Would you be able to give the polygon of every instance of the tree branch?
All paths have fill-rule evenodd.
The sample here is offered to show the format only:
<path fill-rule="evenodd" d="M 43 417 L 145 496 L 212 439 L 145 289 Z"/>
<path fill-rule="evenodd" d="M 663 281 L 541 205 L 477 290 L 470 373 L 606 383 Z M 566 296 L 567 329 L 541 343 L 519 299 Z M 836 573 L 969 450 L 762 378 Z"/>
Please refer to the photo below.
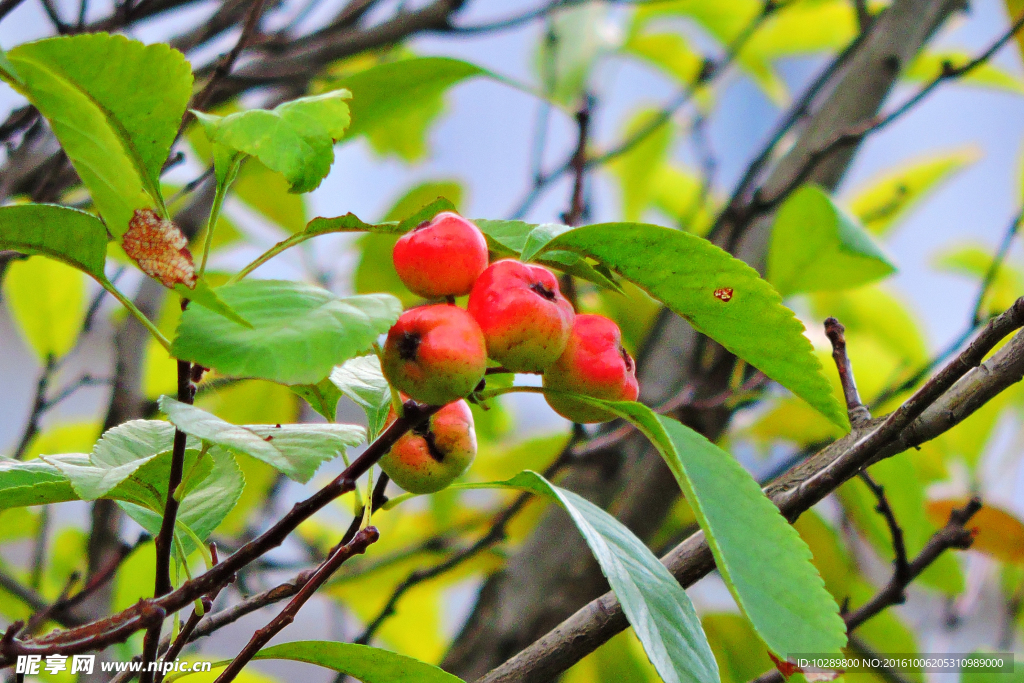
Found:
<path fill-rule="evenodd" d="M 375 527 L 370 526 L 358 531 L 348 544 L 340 544 L 334 549 L 329 557 L 315 572 L 284 609 L 266 626 L 258 630 L 239 654 L 217 678 L 215 683 L 230 683 L 244 667 L 271 638 L 291 623 L 299 610 L 323 583 L 336 571 L 339 566 L 355 554 L 362 554 L 367 547 L 378 540 L 380 534 Z"/>
<path fill-rule="evenodd" d="M 876 483 L 866 470 L 862 470 L 858 475 L 871 491 L 877 501 L 876 510 L 884 519 L 889 529 L 894 551 L 894 560 L 893 581 L 909 585 L 910 568 L 902 529 L 888 500 L 883 486 Z M 901 596 L 900 603 L 905 597 Z"/>
<path fill-rule="evenodd" d="M 1018 317 L 1017 309 L 1024 310 L 1024 298 L 1007 313 L 993 321 L 971 346 L 937 375 L 944 380 L 930 382 L 931 386 L 944 385 L 949 377 L 956 376 L 959 380 L 937 395 L 932 388 L 907 404 L 913 406 L 902 414 L 917 413 L 916 417 L 894 434 L 886 433 L 903 420 L 892 420 L 898 411 L 888 418 L 874 420 L 800 463 L 766 488 L 766 493 L 791 522 L 865 466 L 934 438 L 959 423 L 1000 392 L 1024 378 L 1024 334 L 1018 334 L 991 358 L 980 365 L 976 361 L 1016 328 L 1008 322 Z M 479 683 L 546 680 L 567 669 L 626 627 L 628 623 L 614 594 L 609 592 L 590 602 L 533 643 L 482 678 Z M 663 563 L 684 587 L 688 587 L 714 569 L 714 559 L 702 531 L 691 536 L 661 559 Z M 880 433 L 886 438 L 871 437 Z"/>
<path fill-rule="evenodd" d="M 933 535 L 917 557 L 908 564 L 903 550 L 903 568 L 897 562 L 892 577 L 885 587 L 870 600 L 859 608 L 843 616 L 848 635 L 871 618 L 890 607 L 904 602 L 906 588 L 945 551 L 952 549 L 966 550 L 972 544 L 973 534 L 965 525 L 982 506 L 979 498 L 973 498 L 962 508 L 953 510 L 946 525 Z M 773 669 L 754 680 L 753 683 L 782 683 L 785 679 L 778 669 Z M 881 507 L 885 494 L 878 493 Z M 886 520 L 891 519 L 891 510 Z"/>
<path fill-rule="evenodd" d="M 166 615 L 178 611 L 209 592 L 230 582 L 237 571 L 284 541 L 297 526 L 339 496 L 354 490 L 356 480 L 381 458 L 406 432 L 422 423 L 438 410 L 441 406 L 426 406 L 408 400 L 404 406 L 404 415 L 391 424 L 381 435 L 334 480 L 308 498 L 298 503 L 275 524 L 217 565 L 168 594 L 141 602 L 123 611 L 76 628 L 53 632 L 36 638 L 17 639 L 21 624 L 11 626 L 0 641 L 0 667 L 11 665 L 18 655 L 41 654 L 75 654 L 99 649 L 124 640 L 133 633 L 151 626 Z"/>
<path fill-rule="evenodd" d="M 861 402 L 857 388 L 851 362 L 846 351 L 845 328 L 835 317 L 830 317 L 824 323 L 825 333 L 833 348 L 833 358 L 836 365 L 844 395 L 850 424 L 854 426 L 861 426 L 871 419 L 869 411 Z"/>
<path fill-rule="evenodd" d="M 175 429 L 165 505 L 160 529 L 155 541 L 155 553 L 156 557 L 154 599 L 173 591 L 170 573 L 171 552 L 173 547 L 177 513 L 179 508 L 178 488 L 182 482 L 187 439 L 187 435 L 179 429 Z M 188 361 L 178 360 L 176 364 L 177 368 L 177 397 L 180 402 L 191 405 L 194 399 L 195 387 L 192 381 L 192 364 Z M 162 623 L 158 622 L 149 627 L 143 643 L 143 663 L 157 662 L 158 648 Z M 147 668 L 140 676 L 141 683 L 153 683 L 156 672 Z M 182 300 L 182 311 L 187 305 L 187 300 Z M 183 563 L 188 558 L 179 558 Z"/>

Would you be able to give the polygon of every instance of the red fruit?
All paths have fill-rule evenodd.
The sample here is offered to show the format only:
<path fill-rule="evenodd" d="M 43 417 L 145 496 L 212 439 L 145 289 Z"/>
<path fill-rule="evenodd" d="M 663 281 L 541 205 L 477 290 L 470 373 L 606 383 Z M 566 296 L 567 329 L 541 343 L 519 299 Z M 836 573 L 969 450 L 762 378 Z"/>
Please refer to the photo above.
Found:
<path fill-rule="evenodd" d="M 452 212 L 442 212 L 431 221 L 424 223 L 402 236 L 397 242 L 393 251 L 394 266 L 402 282 L 413 292 L 425 298 L 468 295 L 479 275 L 486 269 L 488 262 L 488 250 L 484 236 L 473 223 Z"/>
<path fill-rule="evenodd" d="M 436 492 L 446 487 L 466 470 L 475 458 L 477 447 L 472 414 L 467 403 L 461 400 L 447 405 L 430 417 L 428 421 L 407 433 L 393 445 L 380 461 L 381 467 L 395 483 L 407 491 L 419 494 Z M 394 422 L 396 413 L 392 410 L 388 418 L 388 424 Z"/>
<path fill-rule="evenodd" d="M 468 395 L 483 378 L 486 366 L 486 346 L 481 330 L 474 319 L 465 311 L 453 305 L 442 304 L 415 308 L 403 313 L 389 332 L 384 348 L 382 367 L 385 376 L 392 385 L 418 401 L 435 405 L 443 405 Z"/>
<path fill-rule="evenodd" d="M 571 303 L 561 295 L 556 277 L 546 268 L 508 259 L 495 262 L 481 274 L 470 294 L 467 311 L 478 321 L 486 340 L 489 356 L 513 372 L 543 372 L 555 362 L 564 350 L 575 316 Z"/>
<path fill-rule="evenodd" d="M 635 401 L 639 390 L 633 359 L 622 346 L 620 329 L 613 321 L 598 315 L 577 315 L 565 351 L 545 374 L 543 380 L 544 387 L 612 401 Z M 577 423 L 592 423 L 608 421 L 617 417 L 610 412 L 564 396 L 552 394 L 545 397 L 549 405 L 563 417 Z"/>

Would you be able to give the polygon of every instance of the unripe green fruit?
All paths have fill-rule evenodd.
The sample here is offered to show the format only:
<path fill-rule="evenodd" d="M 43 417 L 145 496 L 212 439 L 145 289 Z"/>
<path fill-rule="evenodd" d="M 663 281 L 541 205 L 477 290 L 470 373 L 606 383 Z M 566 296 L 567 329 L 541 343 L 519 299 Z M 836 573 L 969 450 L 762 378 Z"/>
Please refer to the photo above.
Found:
<path fill-rule="evenodd" d="M 558 359 L 565 347 L 575 316 L 571 303 L 561 295 L 557 278 L 544 267 L 527 264 L 511 259 L 504 259 L 494 263 L 483 272 L 472 289 L 468 304 L 468 311 L 478 322 L 484 335 L 490 357 L 512 372 L 543 372 Z"/>
<path fill-rule="evenodd" d="M 395 245 L 393 252 L 393 263 L 400 278 L 411 291 L 426 298 L 435 298 L 468 294 L 477 278 L 488 265 L 488 250 L 485 238 L 476 225 L 453 212 L 442 212 L 429 222 L 420 225 L 401 237 Z"/>
<path fill-rule="evenodd" d="M 382 363 L 383 373 L 391 385 L 418 401 L 433 405 L 443 405 L 464 397 L 474 390 L 484 376 L 487 359 L 485 342 L 478 324 L 467 312 L 453 305 L 441 304 L 415 308 L 405 312 L 390 330 L 384 348 Z"/>
<path fill-rule="evenodd" d="M 443 407 L 424 424 L 406 433 L 380 460 L 381 467 L 395 483 L 408 492 L 419 494 L 432 493 L 444 489 L 466 470 L 475 458 L 477 446 L 472 414 L 467 402 L 460 400 Z M 387 424 L 393 423 L 396 417 L 392 409 Z"/>
<path fill-rule="evenodd" d="M 630 401 L 638 399 L 639 388 L 635 373 L 635 362 L 621 344 L 621 334 L 617 325 L 609 319 L 598 315 L 577 315 L 565 350 L 553 366 L 544 373 L 543 387 L 613 401 Z M 548 404 L 563 417 L 577 423 L 593 423 L 609 421 L 616 417 L 613 413 L 565 396 L 545 394 Z"/>

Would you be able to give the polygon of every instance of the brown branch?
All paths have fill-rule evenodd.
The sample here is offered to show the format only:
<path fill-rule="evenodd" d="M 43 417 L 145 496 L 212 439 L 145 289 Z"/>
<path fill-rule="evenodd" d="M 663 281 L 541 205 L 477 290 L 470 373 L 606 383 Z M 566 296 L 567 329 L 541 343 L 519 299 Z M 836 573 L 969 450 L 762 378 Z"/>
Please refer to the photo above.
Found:
<path fill-rule="evenodd" d="M 571 159 L 570 164 L 574 174 L 574 181 L 569 210 L 563 214 L 562 219 L 565 224 L 571 226 L 577 226 L 581 224 L 586 213 L 584 194 L 586 167 L 586 153 L 589 137 L 591 114 L 592 99 L 590 95 L 584 95 L 585 103 L 576 114 L 576 120 L 578 128 L 578 140 L 576 149 Z"/>
<path fill-rule="evenodd" d="M 335 479 L 308 498 L 298 503 L 276 523 L 216 566 L 173 591 L 158 598 L 143 600 L 122 612 L 91 622 L 80 627 L 53 632 L 36 638 L 20 639 L 16 637 L 22 627 L 11 628 L 0 642 L 0 667 L 11 665 L 18 655 L 41 654 L 75 654 L 100 649 L 114 643 L 121 642 L 133 633 L 152 625 L 158 614 L 161 621 L 165 615 L 179 610 L 211 591 L 230 582 L 236 572 L 281 543 L 304 521 L 338 497 L 354 490 L 356 480 L 381 458 L 406 432 L 422 423 L 438 410 L 441 406 L 426 406 L 408 400 L 404 406 L 404 415 L 394 422 Z"/>
<path fill-rule="evenodd" d="M 906 588 L 926 569 L 948 550 L 957 549 L 963 550 L 969 548 L 973 540 L 973 534 L 965 525 L 982 506 L 979 498 L 973 498 L 962 508 L 953 510 L 946 525 L 934 534 L 916 558 L 910 563 L 906 562 L 905 550 L 903 555 L 904 567 L 895 566 L 893 574 L 888 584 L 866 603 L 857 609 L 843 615 L 848 635 L 868 620 L 890 607 L 904 602 Z M 778 669 L 773 669 L 757 678 L 751 683 L 782 683 L 784 679 Z M 879 498 L 880 504 L 884 497 L 883 493 Z"/>
<path fill-rule="evenodd" d="M 600 166 L 630 151 L 668 122 L 672 116 L 690 102 L 700 88 L 709 84 L 728 71 L 729 67 L 759 28 L 778 8 L 776 0 L 767 0 L 762 6 L 762 10 L 749 22 L 728 47 L 724 56 L 719 62 L 706 61 L 701 69 L 687 85 L 647 123 L 632 135 L 613 148 L 599 155 L 585 159 L 585 168 L 589 170 Z M 523 218 L 547 187 L 573 169 L 575 152 L 552 172 L 537 174 L 532 187 L 510 215 L 514 219 Z"/>
<path fill-rule="evenodd" d="M 898 576 L 895 569 L 892 578 L 885 588 L 867 603 L 844 617 L 848 630 L 855 629 L 873 616 L 890 606 L 901 603 L 906 587 L 915 579 L 944 552 L 949 549 L 967 549 L 973 541 L 973 533 L 964 525 L 983 507 L 979 498 L 973 498 L 962 508 L 953 510 L 946 525 L 934 534 L 919 554 L 907 567 L 903 576 Z"/>
<path fill-rule="evenodd" d="M 801 167 L 788 182 L 774 194 L 768 197 L 763 197 L 763 188 L 756 191 L 748 211 L 750 216 L 758 215 L 774 209 L 796 189 L 807 181 L 819 164 L 834 152 L 860 142 L 869 135 L 885 128 L 911 110 L 944 82 L 960 78 L 986 63 L 1024 27 L 1024 13 L 1022 13 L 1005 33 L 977 57 L 958 67 L 947 62 L 940 73 L 889 114 L 874 117 L 846 129 L 818 148 L 811 151 Z"/>
<path fill-rule="evenodd" d="M 484 550 L 505 538 L 508 524 L 526 504 L 532 495 L 524 493 L 519 495 L 511 505 L 497 515 L 489 530 L 474 543 L 462 550 L 455 553 L 448 558 L 428 568 L 415 570 L 395 588 L 382 609 L 368 624 L 363 632 L 354 642 L 360 644 L 368 644 L 374 635 L 388 618 L 394 614 L 398 603 L 405 593 L 417 585 L 451 571 Z"/>
<path fill-rule="evenodd" d="M 300 609 L 323 583 L 327 581 L 340 565 L 354 555 L 364 553 L 367 547 L 378 540 L 380 534 L 375 527 L 370 526 L 357 532 L 349 543 L 338 545 L 327 560 L 320 566 L 284 609 L 266 626 L 258 630 L 243 649 L 217 678 L 215 683 L 230 683 L 244 667 L 271 638 L 291 623 Z"/>
<path fill-rule="evenodd" d="M 229 75 L 235 63 L 242 52 L 256 33 L 267 0 L 252 0 L 252 5 L 246 15 L 241 34 L 233 47 L 219 62 L 204 87 L 193 99 L 189 109 L 202 111 L 207 107 L 221 81 Z M 184 124 L 190 120 L 191 112 L 186 112 Z"/>
<path fill-rule="evenodd" d="M 888 425 L 900 424 L 903 420 L 876 419 L 863 428 L 855 428 L 851 433 L 801 462 L 766 488 L 765 492 L 791 522 L 829 494 L 863 467 L 934 438 L 962 421 L 1003 390 L 1024 378 L 1024 334 L 1018 334 L 979 367 L 978 360 L 1020 325 L 1015 321 L 1024 304 L 1022 300 L 986 328 L 964 353 L 941 371 L 929 390 L 918 398 L 904 414 L 916 413 L 917 417 L 895 434 L 882 439 L 871 437 Z M 629 625 L 615 595 L 609 592 L 588 603 L 540 638 L 482 678 L 478 683 L 545 680 L 566 669 Z M 662 558 L 662 562 L 685 588 L 714 570 L 714 559 L 703 533 L 698 531 Z M 946 391 L 933 395 L 935 386 L 945 385 L 951 375 L 960 378 L 953 386 L 946 386 Z M 930 402 L 926 407 L 920 404 L 927 398 Z"/>
<path fill-rule="evenodd" d="M 905 585 L 909 584 L 910 567 L 905 544 L 903 531 L 888 500 L 883 486 L 874 481 L 866 470 L 862 470 L 858 475 L 871 491 L 877 501 L 876 510 L 884 519 L 889 529 L 894 551 L 893 572 L 894 581 L 901 582 Z M 901 596 L 900 602 L 904 601 Z"/>
<path fill-rule="evenodd" d="M 175 429 L 165 505 L 160 529 L 154 543 L 156 560 L 154 598 L 158 598 L 172 591 L 173 587 L 170 575 L 170 566 L 177 515 L 180 503 L 177 493 L 183 479 L 187 436 L 181 429 Z M 195 393 L 195 387 L 192 381 L 192 364 L 188 361 L 178 360 L 176 364 L 177 370 L 177 399 L 183 403 L 192 404 Z M 157 661 L 162 623 L 158 622 L 150 625 L 143 642 L 143 664 Z M 155 672 L 147 668 L 140 676 L 141 683 L 154 683 Z M 182 300 L 182 311 L 187 305 L 187 300 Z M 182 557 L 179 561 L 186 562 L 187 558 Z"/>
<path fill-rule="evenodd" d="M 46 360 L 37 382 L 31 410 L 25 427 L 13 454 L 14 459 L 19 460 L 23 458 L 34 437 L 38 434 L 41 419 L 46 410 L 46 395 L 49 384 L 58 366 L 55 358 L 51 355 Z"/>
<path fill-rule="evenodd" d="M 845 328 L 836 318 L 830 316 L 824 323 L 825 333 L 833 348 L 833 355 L 843 391 L 850 423 L 854 426 L 861 426 L 871 419 L 871 415 L 860 399 L 856 384 L 851 362 L 846 351 Z"/>

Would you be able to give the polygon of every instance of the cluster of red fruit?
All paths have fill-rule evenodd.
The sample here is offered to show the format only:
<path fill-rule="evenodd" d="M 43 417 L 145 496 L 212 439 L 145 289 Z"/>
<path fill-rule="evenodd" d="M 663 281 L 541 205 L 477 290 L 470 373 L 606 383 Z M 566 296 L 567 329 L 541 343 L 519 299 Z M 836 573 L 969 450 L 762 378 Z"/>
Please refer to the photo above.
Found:
<path fill-rule="evenodd" d="M 423 427 L 408 433 L 381 461 L 383 469 L 402 487 L 415 493 L 441 490 L 468 467 L 476 452 L 471 412 L 463 399 L 479 386 L 491 358 L 509 372 L 543 373 L 543 387 L 608 400 L 636 400 L 638 392 L 634 361 L 622 346 L 618 325 L 601 315 L 576 315 L 571 304 L 560 292 L 557 278 L 545 268 L 505 258 L 489 265 L 487 243 L 476 225 L 454 213 L 444 212 L 400 238 L 393 251 L 394 265 L 404 284 L 415 294 L 432 299 L 469 295 L 467 311 L 451 303 L 420 306 L 406 311 L 389 331 L 382 360 L 384 375 L 393 386 L 416 401 L 443 406 Z M 556 392 L 544 396 L 551 407 L 563 417 L 578 423 L 604 422 L 615 417 L 609 412 Z"/>

